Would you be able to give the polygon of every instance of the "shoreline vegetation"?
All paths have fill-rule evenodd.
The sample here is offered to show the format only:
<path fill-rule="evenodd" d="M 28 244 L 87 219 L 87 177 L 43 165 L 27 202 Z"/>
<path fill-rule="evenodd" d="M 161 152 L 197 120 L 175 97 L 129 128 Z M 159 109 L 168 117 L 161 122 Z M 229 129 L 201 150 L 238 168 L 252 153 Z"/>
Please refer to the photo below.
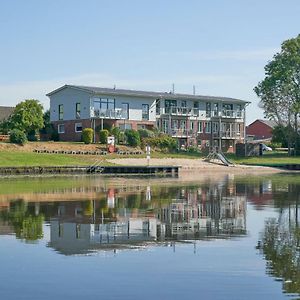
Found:
<path fill-rule="evenodd" d="M 130 165 L 138 166 L 147 165 L 146 154 L 124 154 L 90 155 L 45 153 L 33 152 L 38 149 L 61 150 L 80 150 L 93 151 L 101 149 L 105 149 L 105 145 L 95 144 L 86 145 L 82 143 L 56 142 L 30 142 L 22 146 L 10 143 L 2 142 L 0 145 L 0 167 L 8 167 L 67 166 L 86 166 L 94 164 L 96 162 L 104 166 L 120 165 L 121 166 Z M 205 155 L 198 153 L 190 153 L 186 152 L 172 153 L 153 152 L 151 154 L 150 165 L 160 165 L 181 166 L 183 170 L 202 170 L 239 172 L 262 171 L 283 171 L 275 168 L 280 165 L 287 164 L 300 164 L 300 157 L 297 156 L 289 157 L 286 152 L 271 152 L 266 153 L 261 157 L 251 157 L 241 158 L 237 157 L 233 154 L 225 154 L 227 158 L 235 164 L 235 167 L 228 167 L 214 163 L 209 163 L 204 161 Z"/>

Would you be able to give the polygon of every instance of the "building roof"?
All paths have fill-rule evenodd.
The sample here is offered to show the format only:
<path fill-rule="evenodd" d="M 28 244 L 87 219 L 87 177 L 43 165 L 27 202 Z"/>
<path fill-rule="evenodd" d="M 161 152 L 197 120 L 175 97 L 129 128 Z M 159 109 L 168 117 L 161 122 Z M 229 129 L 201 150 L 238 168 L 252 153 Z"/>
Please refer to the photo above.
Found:
<path fill-rule="evenodd" d="M 14 107 L 12 107 L 0 106 L 0 122 L 6 119 L 8 119 L 8 118 L 12 113 L 14 109 Z"/>
<path fill-rule="evenodd" d="M 107 88 L 86 86 L 76 85 L 65 85 L 45 95 L 50 96 L 62 90 L 63 89 L 68 87 L 84 91 L 91 93 L 95 95 L 100 94 L 111 95 L 115 95 L 115 96 L 119 95 L 137 97 L 146 97 L 160 99 L 160 98 L 169 99 L 179 100 L 186 99 L 194 100 L 215 101 L 221 101 L 235 103 L 251 103 L 240 99 L 225 97 L 197 95 L 163 92 L 141 91 L 137 90 L 121 89 Z"/>
<path fill-rule="evenodd" d="M 256 122 L 260 122 L 270 127 L 270 128 L 274 128 L 277 124 L 274 120 L 260 119 L 258 119 L 256 120 L 250 124 L 247 126 L 249 126 L 255 123 Z"/>

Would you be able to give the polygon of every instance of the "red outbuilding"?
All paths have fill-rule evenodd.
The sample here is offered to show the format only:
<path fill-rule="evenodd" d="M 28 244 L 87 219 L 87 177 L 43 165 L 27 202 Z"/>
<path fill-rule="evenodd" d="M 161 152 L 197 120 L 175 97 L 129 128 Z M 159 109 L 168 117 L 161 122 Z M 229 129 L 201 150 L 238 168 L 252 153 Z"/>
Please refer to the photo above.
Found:
<path fill-rule="evenodd" d="M 246 127 L 246 132 L 247 136 L 252 136 L 255 140 L 260 139 L 268 139 L 272 138 L 272 131 L 276 124 L 274 121 L 261 119 L 258 119 Z"/>

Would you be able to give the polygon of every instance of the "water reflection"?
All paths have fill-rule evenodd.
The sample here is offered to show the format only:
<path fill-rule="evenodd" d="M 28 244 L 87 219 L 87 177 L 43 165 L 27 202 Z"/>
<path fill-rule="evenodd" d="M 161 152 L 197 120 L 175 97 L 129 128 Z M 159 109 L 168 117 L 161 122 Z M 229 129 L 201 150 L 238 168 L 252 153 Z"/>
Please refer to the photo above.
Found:
<path fill-rule="evenodd" d="M 218 182 L 209 181 L 200 184 L 164 185 L 153 185 L 149 184 L 135 185 L 130 184 L 114 185 L 105 184 L 105 186 L 76 189 L 72 188 L 72 192 L 63 190 L 62 201 L 42 201 L 33 202 L 20 200 L 8 202 L 7 207 L 1 210 L 2 228 L 10 229 L 15 233 L 16 237 L 30 242 L 43 238 L 42 230 L 44 221 L 50 224 L 50 239 L 48 246 L 65 255 L 88 253 L 92 251 L 142 247 L 154 243 L 167 243 L 177 241 L 187 241 L 214 238 L 229 238 L 235 236 L 241 236 L 246 234 L 246 195 L 238 192 L 236 183 L 226 177 L 224 181 Z M 87 200 L 73 201 L 72 196 L 81 192 L 88 194 L 91 199 Z M 54 194 L 61 195 L 57 189 Z M 53 197 L 51 193 L 46 198 Z"/>
<path fill-rule="evenodd" d="M 299 216 L 299 200 L 300 188 L 299 184 L 291 183 L 285 185 L 281 185 L 279 191 L 281 191 L 274 194 L 274 204 L 278 209 L 279 213 L 277 218 L 271 218 L 265 221 L 265 227 L 260 240 L 258 242 L 258 249 L 260 249 L 267 262 L 267 274 L 272 276 L 281 281 L 284 292 L 291 294 L 300 294 L 300 239 Z"/>

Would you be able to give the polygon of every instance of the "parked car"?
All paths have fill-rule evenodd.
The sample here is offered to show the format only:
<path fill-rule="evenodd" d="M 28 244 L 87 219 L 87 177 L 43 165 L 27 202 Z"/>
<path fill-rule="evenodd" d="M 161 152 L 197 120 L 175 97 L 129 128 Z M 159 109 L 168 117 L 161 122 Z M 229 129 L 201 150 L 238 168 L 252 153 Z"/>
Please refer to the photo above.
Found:
<path fill-rule="evenodd" d="M 265 151 L 272 151 L 272 148 L 262 143 L 262 150 Z"/>

